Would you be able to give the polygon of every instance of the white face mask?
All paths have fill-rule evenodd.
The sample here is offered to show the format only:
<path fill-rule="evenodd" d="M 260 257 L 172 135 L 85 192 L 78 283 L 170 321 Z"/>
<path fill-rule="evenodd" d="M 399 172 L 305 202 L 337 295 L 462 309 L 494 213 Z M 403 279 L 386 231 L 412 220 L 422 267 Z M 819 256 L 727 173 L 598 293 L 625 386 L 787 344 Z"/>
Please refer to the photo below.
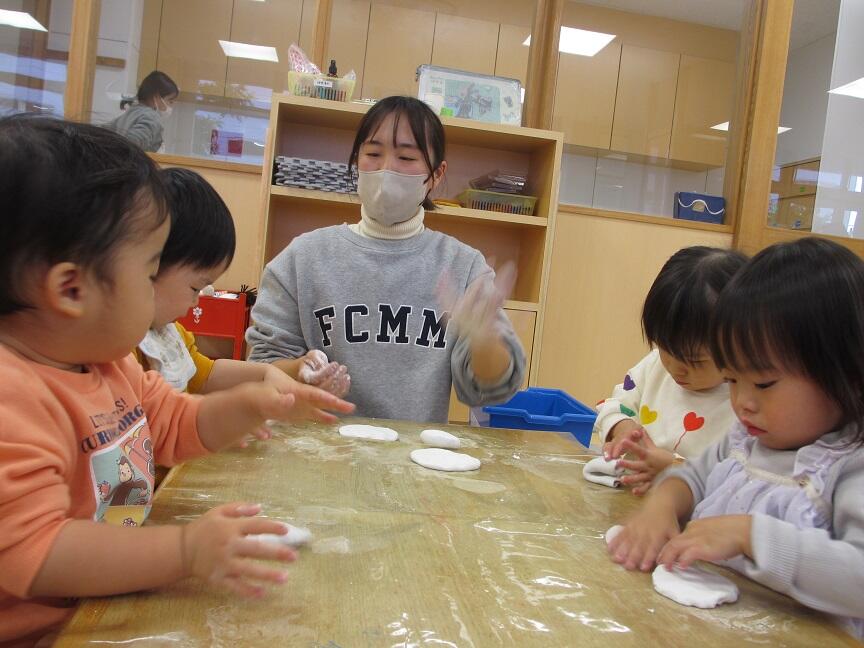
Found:
<path fill-rule="evenodd" d="M 159 112 L 162 119 L 167 119 L 171 114 L 173 110 L 173 106 L 169 104 L 162 99 L 163 108 L 157 108 L 157 112 Z"/>
<path fill-rule="evenodd" d="M 428 175 L 408 175 L 386 170 L 370 172 L 358 171 L 358 193 L 366 214 L 380 224 L 387 226 L 406 221 L 414 216 L 427 194 L 425 183 Z"/>

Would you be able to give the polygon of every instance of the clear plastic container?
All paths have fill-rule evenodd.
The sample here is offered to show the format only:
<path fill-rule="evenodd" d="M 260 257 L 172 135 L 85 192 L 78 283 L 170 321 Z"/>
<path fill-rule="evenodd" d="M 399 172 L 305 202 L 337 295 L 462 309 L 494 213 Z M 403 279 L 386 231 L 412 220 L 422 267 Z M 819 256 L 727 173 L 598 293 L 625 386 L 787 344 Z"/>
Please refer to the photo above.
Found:
<path fill-rule="evenodd" d="M 534 215 L 537 197 L 502 193 L 473 189 L 467 189 L 457 196 L 459 203 L 464 207 L 475 209 L 523 215 Z"/>
<path fill-rule="evenodd" d="M 319 75 L 288 71 L 288 92 L 295 96 L 310 97 L 345 102 L 350 101 L 354 90 L 355 80 L 342 78 L 331 77 L 321 74 Z"/>

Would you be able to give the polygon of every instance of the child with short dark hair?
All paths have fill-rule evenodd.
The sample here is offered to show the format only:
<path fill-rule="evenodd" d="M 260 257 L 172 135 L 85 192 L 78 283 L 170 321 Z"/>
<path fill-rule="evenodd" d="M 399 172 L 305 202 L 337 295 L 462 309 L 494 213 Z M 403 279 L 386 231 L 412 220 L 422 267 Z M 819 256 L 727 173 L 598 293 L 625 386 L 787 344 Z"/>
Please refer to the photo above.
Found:
<path fill-rule="evenodd" d="M 284 583 L 285 572 L 251 559 L 294 560 L 291 549 L 244 540 L 249 533 L 285 533 L 281 523 L 256 517 L 260 506 L 240 503 L 219 506 L 189 524 L 140 528 L 152 505 L 154 462 L 172 464 L 232 445 L 249 433 L 267 439 L 266 419 L 291 417 L 295 397 L 266 384 L 248 384 L 198 399 L 175 391 L 154 372 L 144 372 L 130 353 L 154 318 L 153 284 L 169 227 L 164 186 L 154 163 L 137 147 L 104 128 L 18 114 L 0 120 L 0 360 L 0 609 L 0 641 L 34 642 L 71 613 L 58 599 L 115 594 L 157 587 L 194 575 L 246 595 L 262 594 L 264 583 Z"/>
<path fill-rule="evenodd" d="M 607 459 L 618 459 L 627 453 L 631 457 L 618 460 L 618 466 L 631 472 L 620 477 L 621 484 L 633 486 L 634 494 L 644 494 L 656 475 L 675 461 L 676 457 L 695 457 L 728 430 L 734 420 L 726 386 L 719 371 L 712 361 L 709 349 L 709 324 L 719 293 L 746 261 L 746 256 L 736 251 L 694 245 L 678 251 L 666 262 L 649 290 L 643 306 L 642 323 L 645 338 L 654 349 L 627 373 L 622 384 L 616 386 L 611 397 L 600 403 L 594 430 L 599 436 Z"/>
<path fill-rule="evenodd" d="M 198 303 L 200 289 L 213 283 L 225 272 L 234 256 L 236 242 L 233 219 L 225 203 L 209 183 L 195 171 L 179 168 L 170 168 L 159 171 L 166 187 L 167 203 L 171 220 L 171 229 L 162 254 L 155 282 L 155 311 L 152 325 L 136 350 L 136 356 L 145 369 L 157 370 L 175 389 L 204 394 L 232 387 L 244 382 L 264 381 L 285 392 L 299 396 L 294 412 L 295 418 L 311 418 L 325 422 L 333 422 L 337 417 L 320 409 L 306 407 L 318 396 L 323 396 L 317 388 L 297 382 L 282 371 L 270 365 L 229 359 L 210 359 L 197 349 L 195 337 L 176 321 Z M 339 400 L 340 412 L 350 412 L 354 408 L 349 404 Z"/>
<path fill-rule="evenodd" d="M 630 569 L 651 569 L 656 564 L 686 568 L 697 559 L 722 563 L 810 607 L 833 614 L 859 639 L 864 638 L 864 506 L 860 503 L 864 485 L 864 262 L 848 249 L 825 239 L 808 238 L 772 246 L 762 251 L 728 284 L 717 304 L 710 345 L 713 360 L 730 384 L 732 402 L 738 421 L 726 435 L 695 460 L 664 475 L 641 508 L 608 547 L 613 560 Z"/>

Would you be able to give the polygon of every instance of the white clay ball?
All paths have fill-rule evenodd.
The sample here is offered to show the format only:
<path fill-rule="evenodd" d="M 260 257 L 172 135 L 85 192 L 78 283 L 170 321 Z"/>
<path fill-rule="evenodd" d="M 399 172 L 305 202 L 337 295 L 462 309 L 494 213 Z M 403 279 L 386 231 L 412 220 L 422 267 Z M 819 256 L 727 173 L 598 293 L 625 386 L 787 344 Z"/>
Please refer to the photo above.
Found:
<path fill-rule="evenodd" d="M 457 449 L 461 447 L 461 442 L 459 438 L 445 431 L 434 429 L 426 429 L 421 432 L 420 438 L 422 442 L 428 445 L 441 448 Z"/>
<path fill-rule="evenodd" d="M 340 426 L 339 431 L 340 435 L 344 437 L 380 441 L 396 441 L 399 437 L 398 433 L 393 429 L 385 427 L 357 424 Z"/>
<path fill-rule="evenodd" d="M 435 470 L 450 472 L 456 472 L 471 471 L 479 469 L 481 464 L 479 460 L 469 455 L 461 453 L 456 453 L 449 450 L 437 448 L 416 449 L 409 454 L 412 461 L 424 467 Z"/>

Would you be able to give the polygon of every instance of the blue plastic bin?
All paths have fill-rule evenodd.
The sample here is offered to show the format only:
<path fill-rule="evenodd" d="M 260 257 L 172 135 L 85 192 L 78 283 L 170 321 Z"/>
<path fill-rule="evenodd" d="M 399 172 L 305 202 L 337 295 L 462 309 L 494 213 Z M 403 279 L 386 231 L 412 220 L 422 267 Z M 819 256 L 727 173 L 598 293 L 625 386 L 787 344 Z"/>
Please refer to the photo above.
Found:
<path fill-rule="evenodd" d="M 532 387 L 515 394 L 508 402 L 501 405 L 484 407 L 483 411 L 490 415 L 489 427 L 529 430 L 560 431 L 570 432 L 584 447 L 589 447 L 593 428 L 597 414 L 593 409 L 581 403 L 562 390 Z"/>

